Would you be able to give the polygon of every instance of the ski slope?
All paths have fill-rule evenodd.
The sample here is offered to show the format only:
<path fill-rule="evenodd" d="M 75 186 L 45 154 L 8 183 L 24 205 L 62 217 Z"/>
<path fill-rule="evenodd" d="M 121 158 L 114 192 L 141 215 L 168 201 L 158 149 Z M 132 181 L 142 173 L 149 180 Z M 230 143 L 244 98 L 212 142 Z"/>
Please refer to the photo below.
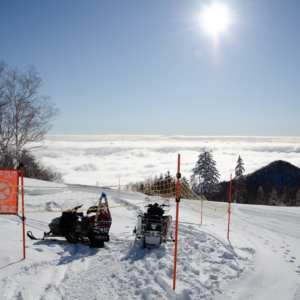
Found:
<path fill-rule="evenodd" d="M 300 299 L 300 207 L 276 207 L 233 204 L 232 209 L 229 240 L 227 240 L 227 217 L 216 219 L 205 217 L 200 225 L 200 215 L 181 201 L 179 211 L 178 253 L 176 290 L 173 289 L 174 243 L 169 242 L 156 249 L 142 249 L 142 242 L 135 239 L 132 232 L 137 222 L 137 215 L 143 211 L 143 205 L 112 208 L 111 212 L 113 221 L 110 233 L 111 240 L 101 249 L 91 249 L 84 245 L 73 245 L 64 240 L 58 241 L 32 241 L 26 237 L 26 259 L 23 261 L 22 242 L 22 225 L 18 216 L 0 215 L 0 223 L 2 243 L 0 245 L 0 293 L 3 299 L 33 300 L 38 299 L 48 300 L 57 299 L 211 299 L 268 299 L 293 300 Z M 26 230 L 31 230 L 35 236 L 41 237 L 44 231 L 48 231 L 48 223 L 61 213 L 27 213 Z M 137 203 L 141 198 L 141 194 L 121 192 L 119 200 L 117 191 L 106 189 L 110 206 L 116 206 L 129 203 Z M 56 184 L 27 180 L 24 185 L 48 185 L 49 189 Z M 176 206 L 173 199 L 170 213 L 175 221 Z M 99 193 L 99 189 L 90 189 L 91 193 Z M 39 193 L 32 191 L 31 198 Z M 56 193 L 65 193 L 57 188 Z"/>

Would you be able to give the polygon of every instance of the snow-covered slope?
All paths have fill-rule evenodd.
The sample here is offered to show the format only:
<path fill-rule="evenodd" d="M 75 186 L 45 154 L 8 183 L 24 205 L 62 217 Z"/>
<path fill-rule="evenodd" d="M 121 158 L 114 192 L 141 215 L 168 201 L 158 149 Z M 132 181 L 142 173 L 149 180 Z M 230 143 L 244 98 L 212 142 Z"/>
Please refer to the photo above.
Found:
<path fill-rule="evenodd" d="M 140 205 L 136 205 L 111 209 L 113 221 L 110 232 L 111 240 L 101 249 L 91 249 L 83 245 L 73 245 L 65 241 L 33 241 L 26 238 L 26 259 L 23 261 L 22 242 L 22 228 L 19 217 L 0 214 L 0 225 L 2 242 L 0 246 L 0 293 L 3 299 L 167 299 L 287 299 L 295 300 L 300 298 L 300 209 L 296 207 L 273 207 L 233 204 L 233 212 L 231 216 L 230 239 L 227 241 L 227 217 L 216 219 L 203 217 L 203 222 L 200 226 L 200 215 L 181 201 L 179 213 L 178 254 L 176 291 L 173 290 L 174 243 L 169 242 L 156 249 L 142 249 L 141 241 L 135 240 L 132 231 L 136 224 L 137 216 L 144 208 Z M 44 231 L 48 231 L 48 223 L 59 213 L 27 213 L 26 230 L 30 230 L 37 236 L 42 236 Z M 140 195 L 122 191 L 118 200 L 116 190 L 106 190 L 110 205 L 115 206 L 128 203 L 136 203 L 136 199 L 140 199 Z M 46 186 L 47 182 L 27 181 L 24 185 L 37 186 Z M 170 213 L 175 221 L 175 202 Z M 96 188 L 89 191 L 100 193 Z"/>

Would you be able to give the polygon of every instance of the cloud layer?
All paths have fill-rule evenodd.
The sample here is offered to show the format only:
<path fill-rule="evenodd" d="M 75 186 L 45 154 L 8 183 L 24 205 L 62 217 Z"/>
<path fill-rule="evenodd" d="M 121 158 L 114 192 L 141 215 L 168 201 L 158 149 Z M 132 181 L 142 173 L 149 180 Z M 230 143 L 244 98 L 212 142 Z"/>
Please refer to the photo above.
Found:
<path fill-rule="evenodd" d="M 45 165 L 53 165 L 58 171 L 62 172 L 66 183 L 87 184 L 95 185 L 97 181 L 102 186 L 117 185 L 121 177 L 121 184 L 143 180 L 151 176 L 159 175 L 161 173 L 165 174 L 169 170 L 173 176 L 177 171 L 177 156 L 181 154 L 181 173 L 189 179 L 199 154 L 204 147 L 212 151 L 222 180 L 228 180 L 234 172 L 238 155 L 242 157 L 245 165 L 246 175 L 276 160 L 285 160 L 300 168 L 300 138 L 294 137 L 193 137 L 135 136 L 124 136 L 110 135 L 108 136 L 48 136 L 45 142 L 46 148 L 38 148 L 33 151 Z"/>

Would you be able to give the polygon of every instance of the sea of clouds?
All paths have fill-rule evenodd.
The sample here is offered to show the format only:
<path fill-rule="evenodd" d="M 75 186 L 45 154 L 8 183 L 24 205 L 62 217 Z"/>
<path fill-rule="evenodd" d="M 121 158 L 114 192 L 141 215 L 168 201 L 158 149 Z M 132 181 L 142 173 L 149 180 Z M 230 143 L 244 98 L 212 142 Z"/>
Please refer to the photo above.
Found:
<path fill-rule="evenodd" d="M 53 165 L 57 171 L 62 173 L 66 183 L 107 186 L 118 185 L 120 177 L 121 184 L 140 181 L 156 175 L 166 174 L 169 169 L 171 175 L 176 175 L 178 154 L 181 158 L 181 174 L 189 179 L 202 148 L 205 148 L 212 151 L 216 166 L 220 174 L 220 181 L 229 180 L 230 174 L 234 175 L 237 159 L 240 154 L 244 162 L 245 174 L 250 173 L 276 160 L 284 160 L 300 168 L 300 137 L 294 137 L 213 137 L 159 136 L 126 136 L 116 135 L 94 136 L 48 135 L 44 143 L 44 147 L 32 149 L 34 153 L 45 166 Z"/>

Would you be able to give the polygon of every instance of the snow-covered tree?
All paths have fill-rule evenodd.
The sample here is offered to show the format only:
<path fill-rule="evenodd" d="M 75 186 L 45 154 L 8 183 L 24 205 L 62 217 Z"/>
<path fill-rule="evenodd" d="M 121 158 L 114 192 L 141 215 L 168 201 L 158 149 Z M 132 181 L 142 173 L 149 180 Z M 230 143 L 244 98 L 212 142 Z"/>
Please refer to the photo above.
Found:
<path fill-rule="evenodd" d="M 186 184 L 188 187 L 189 185 L 189 181 L 184 175 L 182 179 Z"/>
<path fill-rule="evenodd" d="M 193 174 L 190 178 L 190 186 L 191 190 L 195 191 L 198 185 L 198 181 L 194 176 L 193 178 Z"/>
<path fill-rule="evenodd" d="M 214 193 L 218 191 L 219 178 L 220 176 L 218 171 L 216 167 L 216 163 L 213 158 L 212 151 L 207 151 L 204 147 L 199 155 L 194 169 L 193 170 L 193 174 L 191 177 L 191 182 L 195 177 L 199 177 L 199 183 L 194 192 L 199 195 L 203 194 L 207 199 L 213 195 Z"/>
<path fill-rule="evenodd" d="M 277 206 L 278 204 L 278 197 L 277 192 L 275 188 L 274 186 L 271 193 L 270 192 L 269 205 Z"/>
<path fill-rule="evenodd" d="M 266 204 L 266 201 L 264 192 L 262 187 L 260 186 L 258 190 L 257 197 L 257 204 L 263 205 Z"/>
<path fill-rule="evenodd" d="M 233 181 L 233 189 L 234 191 L 233 196 L 234 202 L 241 203 L 243 203 L 246 192 L 246 188 L 245 179 L 243 175 L 244 171 L 245 173 L 244 164 L 242 159 L 239 155 L 237 162 L 237 165 L 235 169 L 235 177 Z"/>
<path fill-rule="evenodd" d="M 284 186 L 282 194 L 278 201 L 278 205 L 283 205 L 290 206 L 291 202 L 291 198 L 290 200 L 287 194 L 287 186 Z"/>
<path fill-rule="evenodd" d="M 300 189 L 299 189 L 296 195 L 296 202 L 295 206 L 300 206 Z"/>

